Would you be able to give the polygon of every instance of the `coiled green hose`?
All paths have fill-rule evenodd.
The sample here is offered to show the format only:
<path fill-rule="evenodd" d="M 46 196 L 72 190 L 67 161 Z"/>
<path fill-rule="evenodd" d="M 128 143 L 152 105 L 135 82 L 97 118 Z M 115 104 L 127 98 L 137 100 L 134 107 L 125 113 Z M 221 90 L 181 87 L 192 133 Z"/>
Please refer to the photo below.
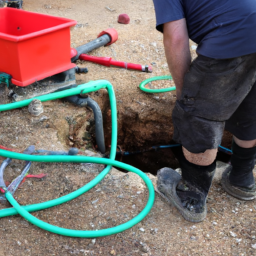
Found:
<path fill-rule="evenodd" d="M 176 87 L 175 86 L 166 88 L 158 89 L 149 89 L 144 87 L 149 83 L 153 81 L 160 80 L 172 80 L 172 76 L 156 76 L 151 78 L 150 78 L 143 81 L 139 86 L 140 89 L 145 92 L 152 93 L 162 93 L 170 91 L 172 91 L 176 90 Z"/>
<path fill-rule="evenodd" d="M 14 208 L 11 208 L 0 210 L 0 218 L 17 214 L 19 214 L 30 222 L 39 227 L 48 231 L 65 236 L 80 237 L 84 237 L 89 238 L 106 236 L 118 233 L 130 228 L 140 222 L 150 211 L 153 205 L 155 196 L 153 184 L 149 178 L 142 172 L 136 168 L 131 166 L 114 160 L 115 159 L 117 143 L 117 120 L 116 99 L 112 85 L 107 80 L 100 80 L 80 85 L 78 87 L 63 91 L 37 97 L 35 97 L 41 101 L 47 101 L 64 97 L 96 91 L 103 88 L 107 89 L 109 94 L 111 111 L 112 135 L 111 142 L 110 159 L 81 156 L 38 156 L 16 153 L 0 149 L 0 156 L 29 161 L 46 162 L 86 162 L 102 164 L 107 164 L 107 167 L 95 178 L 87 184 L 79 189 L 69 194 L 59 198 L 42 203 L 25 206 L 20 206 L 10 193 L 6 190 L 6 198 L 11 203 Z M 138 174 L 144 181 L 149 191 L 148 201 L 144 209 L 135 217 L 129 221 L 118 226 L 107 229 L 93 231 L 77 230 L 66 229 L 51 225 L 38 219 L 29 213 L 30 212 L 41 210 L 62 204 L 75 198 L 86 192 L 98 184 L 109 172 L 112 166 L 115 166 Z M 0 105 L 0 112 L 27 106 L 34 98 L 22 101 L 3 105 Z"/>

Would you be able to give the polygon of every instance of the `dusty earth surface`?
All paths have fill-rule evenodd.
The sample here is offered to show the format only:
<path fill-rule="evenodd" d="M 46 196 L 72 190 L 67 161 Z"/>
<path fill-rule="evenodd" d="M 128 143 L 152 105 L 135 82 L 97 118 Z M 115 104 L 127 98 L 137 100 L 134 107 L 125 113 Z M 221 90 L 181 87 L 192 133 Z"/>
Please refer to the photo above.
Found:
<path fill-rule="evenodd" d="M 77 75 L 78 84 L 92 80 L 107 79 L 113 84 L 117 98 L 118 120 L 118 143 L 121 149 L 128 151 L 139 149 L 146 149 L 151 146 L 169 144 L 172 136 L 171 113 L 176 93 L 152 94 L 142 93 L 139 89 L 140 82 L 153 76 L 170 74 L 165 60 L 161 34 L 155 31 L 154 7 L 151 1 L 111 0 L 100 1 L 86 0 L 74 0 L 40 1 L 24 0 L 25 10 L 65 17 L 77 20 L 78 24 L 71 30 L 71 46 L 76 47 L 96 38 L 101 31 L 111 26 L 118 31 L 119 39 L 115 44 L 95 50 L 89 54 L 97 56 L 110 56 L 117 60 L 152 65 L 154 70 L 151 74 L 106 67 L 78 61 L 78 65 L 90 69 L 88 74 Z M 229 196 L 221 189 L 220 176 L 226 164 L 220 163 L 208 200 L 208 217 L 203 223 L 195 224 L 185 221 L 178 213 L 176 209 L 166 204 L 156 195 L 155 203 L 150 213 L 141 223 L 122 233 L 104 238 L 89 239 L 64 237 L 39 229 L 18 216 L 2 218 L 0 222 L 0 255 L 117 255 L 121 256 L 150 255 L 158 256 L 167 255 L 256 255 L 256 202 L 243 202 Z M 75 107 L 68 103 L 59 100 L 43 103 L 45 112 L 38 117 L 31 116 L 26 108 L 1 113 L 0 144 L 21 151 L 30 145 L 35 145 L 37 149 L 66 150 L 72 146 L 79 147 L 82 154 L 91 155 L 97 151 L 93 130 L 93 113 L 88 109 Z M 125 173 L 113 169 L 100 184 L 85 194 L 70 202 L 53 208 L 33 213 L 37 217 L 52 224 L 70 229 L 86 230 L 105 229 L 125 222 L 138 214 L 146 204 L 148 193 L 143 182 L 135 174 Z M 76 190 L 94 178 L 104 167 L 91 164 L 32 163 L 31 174 L 47 173 L 44 179 L 29 179 L 15 192 L 15 197 L 20 204 L 24 205 L 41 202 L 62 196 Z M 177 165 L 170 150 L 146 153 L 142 155 L 133 157 L 128 161 L 153 173 L 160 167 Z M 90 95 L 99 103 L 103 113 L 106 141 L 106 145 L 110 145 L 110 115 L 108 98 L 105 90 Z M 4 180 L 9 182 L 21 172 L 24 162 L 14 160 L 6 169 Z M 120 13 L 127 13 L 131 19 L 130 25 L 117 24 L 117 18 Z M 171 82 L 153 82 L 151 88 L 169 87 Z M 230 135 L 226 134 L 223 146 L 230 146 Z M 195 45 L 191 43 L 192 56 L 195 57 Z M 155 185 L 156 179 L 152 174 L 148 174 Z M 10 206 L 1 204 L 2 209 Z M 129 160 L 122 158 L 123 162 Z"/>

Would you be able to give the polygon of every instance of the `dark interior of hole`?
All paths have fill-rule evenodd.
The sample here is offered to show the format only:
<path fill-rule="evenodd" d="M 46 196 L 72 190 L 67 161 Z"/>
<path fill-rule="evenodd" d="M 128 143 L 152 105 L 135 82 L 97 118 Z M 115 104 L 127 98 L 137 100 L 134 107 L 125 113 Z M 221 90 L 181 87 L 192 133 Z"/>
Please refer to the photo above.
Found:
<path fill-rule="evenodd" d="M 117 155 L 116 160 L 120 161 L 133 166 L 143 171 L 143 172 L 150 173 L 154 175 L 156 175 L 158 170 L 164 167 L 169 167 L 174 169 L 179 168 L 179 164 L 171 148 L 168 148 L 164 149 L 160 149 L 156 151 L 145 152 L 140 154 L 123 156 Z M 217 160 L 220 161 L 227 163 L 230 161 L 231 156 L 225 153 L 219 151 L 217 154 Z"/>
<path fill-rule="evenodd" d="M 122 156 L 118 156 L 117 155 L 116 160 L 126 163 L 135 167 L 143 171 L 144 172 L 148 172 L 154 175 L 156 175 L 157 172 L 160 168 L 168 166 L 174 168 L 178 168 L 178 161 L 176 160 L 172 151 L 170 148 L 166 148 L 168 149 L 163 149 L 155 151 L 146 152 L 134 155 Z"/>
<path fill-rule="evenodd" d="M 124 156 L 116 156 L 116 160 L 129 164 L 143 171 L 144 172 L 148 172 L 156 176 L 158 170 L 164 167 L 169 167 L 174 169 L 179 168 L 179 164 L 171 148 L 166 148 L 164 149 L 159 149 L 155 151 L 145 152 L 140 154 Z M 221 145 L 227 149 L 231 149 L 232 139 L 232 135 L 229 131 L 224 131 L 222 140 Z M 231 155 L 220 151 L 218 151 L 216 160 L 221 161 L 227 163 L 230 161 Z M 142 148 L 132 147 L 132 145 L 122 145 L 123 150 L 129 149 L 129 152 L 141 150 L 150 148 L 150 146 L 148 145 Z M 172 139 L 168 144 L 177 144 Z M 152 146 L 157 144 L 157 142 L 152 142 Z"/>

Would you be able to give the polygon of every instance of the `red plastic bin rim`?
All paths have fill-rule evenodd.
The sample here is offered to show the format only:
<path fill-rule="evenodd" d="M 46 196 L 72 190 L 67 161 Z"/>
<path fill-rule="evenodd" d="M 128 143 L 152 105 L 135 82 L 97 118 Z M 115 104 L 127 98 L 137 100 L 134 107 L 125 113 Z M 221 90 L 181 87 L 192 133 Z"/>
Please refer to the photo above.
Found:
<path fill-rule="evenodd" d="M 32 38 L 56 31 L 64 28 L 71 27 L 77 24 L 77 21 L 66 18 L 49 15 L 46 14 L 36 13 L 38 15 L 48 17 L 52 17 L 61 19 L 66 22 L 66 23 L 54 26 L 50 28 L 45 29 L 35 32 L 26 35 L 20 36 L 13 36 L 5 34 L 0 32 L 0 39 L 3 39 L 11 41 L 16 42 L 27 40 Z M 19 12 L 31 13 L 35 13 L 36 12 L 31 12 L 19 9 L 5 7 L 1 10 L 8 9 L 8 11 Z"/>

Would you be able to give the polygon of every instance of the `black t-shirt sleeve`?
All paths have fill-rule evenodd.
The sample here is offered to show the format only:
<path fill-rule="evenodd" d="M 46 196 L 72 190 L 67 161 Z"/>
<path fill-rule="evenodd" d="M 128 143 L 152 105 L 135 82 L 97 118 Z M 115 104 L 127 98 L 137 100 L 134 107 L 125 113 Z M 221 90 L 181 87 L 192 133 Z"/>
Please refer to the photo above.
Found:
<path fill-rule="evenodd" d="M 182 0 L 153 0 L 155 8 L 156 18 L 156 29 L 161 32 L 163 32 L 163 24 L 168 22 L 177 20 L 185 18 L 184 13 L 182 2 Z"/>

